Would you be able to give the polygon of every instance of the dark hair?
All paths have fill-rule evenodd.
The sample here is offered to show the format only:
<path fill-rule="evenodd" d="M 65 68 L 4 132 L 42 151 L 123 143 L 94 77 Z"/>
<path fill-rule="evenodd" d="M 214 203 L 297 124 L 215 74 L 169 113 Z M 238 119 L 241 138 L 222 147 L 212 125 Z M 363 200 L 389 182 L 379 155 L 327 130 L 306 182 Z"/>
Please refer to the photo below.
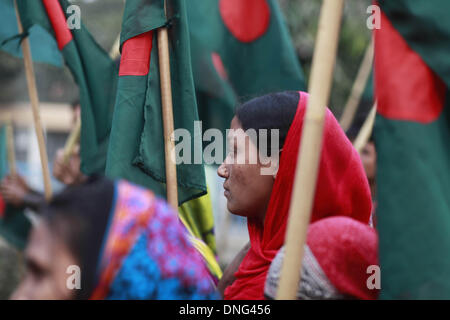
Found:
<path fill-rule="evenodd" d="M 357 125 L 353 125 L 346 131 L 346 135 L 350 141 L 354 142 L 354 141 L 357 137 L 362 127 L 362 125 L 355 124 Z M 368 140 L 368 142 L 374 142 L 374 135 L 373 130 Z"/>
<path fill-rule="evenodd" d="M 271 156 L 271 140 L 270 129 L 279 129 L 279 149 L 283 148 L 288 132 L 296 113 L 300 96 L 298 92 L 290 91 L 286 91 L 287 92 L 273 93 L 255 98 L 239 106 L 236 111 L 236 116 L 240 122 L 244 130 L 253 129 L 258 133 L 260 129 L 267 129 L 268 133 L 267 148 L 268 146 L 267 155 Z M 256 141 L 257 148 L 261 153 L 259 141 Z"/>
<path fill-rule="evenodd" d="M 81 285 L 81 290 L 77 290 L 77 298 L 84 299 L 88 299 L 96 283 L 96 274 L 97 264 L 103 243 L 103 239 L 106 232 L 110 213 L 113 205 L 114 193 L 114 183 L 108 179 L 97 176 L 88 179 L 88 181 L 81 185 L 68 187 L 52 199 L 49 204 L 42 208 L 44 220 L 48 225 L 52 233 L 59 239 L 63 241 L 71 252 L 77 259 L 82 270 Z"/>

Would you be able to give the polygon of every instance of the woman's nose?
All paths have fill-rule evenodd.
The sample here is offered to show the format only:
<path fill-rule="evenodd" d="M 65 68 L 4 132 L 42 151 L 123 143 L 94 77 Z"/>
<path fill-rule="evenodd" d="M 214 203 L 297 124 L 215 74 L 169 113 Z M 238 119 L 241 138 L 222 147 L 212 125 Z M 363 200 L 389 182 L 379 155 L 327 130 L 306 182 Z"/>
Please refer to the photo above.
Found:
<path fill-rule="evenodd" d="M 218 175 L 223 178 L 228 178 L 228 171 L 226 167 L 225 163 L 222 163 L 219 167 L 217 171 Z"/>

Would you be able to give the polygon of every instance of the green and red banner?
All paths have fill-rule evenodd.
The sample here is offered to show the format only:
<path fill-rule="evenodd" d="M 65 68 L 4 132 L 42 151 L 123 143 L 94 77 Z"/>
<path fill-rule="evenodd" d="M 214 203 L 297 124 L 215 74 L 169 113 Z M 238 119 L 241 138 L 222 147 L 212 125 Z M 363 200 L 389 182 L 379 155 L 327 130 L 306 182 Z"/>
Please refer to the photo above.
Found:
<path fill-rule="evenodd" d="M 450 2 L 446 0 L 427 1 L 417 0 L 380 0 L 381 14 L 381 28 L 375 31 L 375 87 L 378 104 L 375 131 L 375 138 L 378 158 L 377 177 L 378 201 L 377 214 L 380 243 L 380 257 L 382 281 L 381 299 L 450 299 L 450 260 L 448 256 L 450 249 L 450 104 L 449 96 L 450 78 Z"/>
<path fill-rule="evenodd" d="M 66 0 L 19 0 L 17 4 L 19 14 L 24 29 L 24 33 L 8 39 L 3 39 L 1 49 L 16 55 L 20 54 L 19 41 L 24 37 L 30 35 L 32 51 L 39 47 L 37 54 L 31 53 L 36 61 L 51 63 L 55 65 L 59 64 L 58 58 L 62 54 L 63 60 L 70 70 L 79 87 L 80 97 L 82 126 L 81 135 L 81 169 L 86 174 L 103 173 L 106 165 L 106 157 L 117 83 L 117 71 L 114 63 L 108 55 L 96 42 L 81 22 L 79 29 L 69 29 L 67 9 L 71 4 Z M 4 16 L 8 23 L 17 23 L 12 21 L 15 17 L 13 0 L 1 0 L 1 6 L 6 9 L 0 13 L 0 17 Z M 46 40 L 39 45 L 32 40 L 36 37 Z M 12 29 L 3 35 L 4 37 L 14 29 Z M 60 53 L 54 52 L 59 49 Z"/>
<path fill-rule="evenodd" d="M 204 129 L 215 128 L 225 131 L 229 126 L 237 104 L 258 96 L 273 92 L 288 90 L 306 90 L 306 84 L 303 73 L 280 9 L 277 0 L 188 0 L 187 4 L 192 56 L 192 63 L 200 118 L 203 122 Z"/>
<path fill-rule="evenodd" d="M 194 121 L 198 120 L 197 107 L 191 63 L 189 32 L 187 20 L 185 0 L 166 0 L 167 18 L 164 9 L 164 0 L 135 0 L 126 2 L 121 35 L 121 50 L 122 54 L 120 66 L 118 88 L 106 168 L 107 175 L 114 178 L 123 178 L 153 190 L 158 195 L 166 197 L 165 159 L 161 95 L 157 35 L 157 28 L 168 26 L 170 62 L 174 121 L 174 129 L 183 129 L 189 131 L 189 141 L 182 141 L 189 143 L 193 154 L 202 154 L 201 145 L 202 137 L 194 132 Z M 178 192 L 179 204 L 206 193 L 205 173 L 202 160 L 198 165 L 192 162 L 177 164 Z"/>
<path fill-rule="evenodd" d="M 0 0 L 0 50 L 4 51 L 14 56 L 21 58 L 23 57 L 22 50 L 20 43 L 21 37 L 19 36 L 19 32 L 14 4 L 14 0 Z M 59 67 L 63 67 L 63 58 L 52 35 L 39 25 L 33 25 L 27 32 L 28 37 L 30 44 L 33 62 L 40 62 L 50 64 Z"/>

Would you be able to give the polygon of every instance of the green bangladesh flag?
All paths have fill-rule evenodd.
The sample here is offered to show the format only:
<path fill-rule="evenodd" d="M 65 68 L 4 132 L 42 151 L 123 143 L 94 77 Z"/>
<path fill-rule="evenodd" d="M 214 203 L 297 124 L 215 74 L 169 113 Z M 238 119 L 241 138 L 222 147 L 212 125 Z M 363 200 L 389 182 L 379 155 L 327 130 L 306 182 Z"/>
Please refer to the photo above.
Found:
<path fill-rule="evenodd" d="M 378 106 L 375 130 L 375 137 L 378 159 L 377 179 L 378 197 L 377 215 L 380 240 L 381 286 L 381 299 L 450 299 L 450 103 L 449 99 L 450 77 L 450 2 L 446 0 L 426 1 L 416 0 L 379 1 L 381 13 L 381 28 L 375 31 L 375 83 Z"/>
<path fill-rule="evenodd" d="M 108 142 L 111 127 L 117 78 L 117 72 L 114 63 L 108 55 L 96 42 L 81 22 L 75 6 L 71 5 L 67 0 L 21 0 L 17 2 L 21 21 L 25 32 L 20 35 L 4 40 L 1 49 L 16 55 L 20 55 L 20 40 L 30 34 L 32 50 L 41 47 L 34 56 L 38 61 L 58 65 L 61 53 L 65 63 L 70 70 L 80 90 L 81 115 L 82 124 L 81 137 L 81 170 L 86 174 L 101 173 L 105 171 Z M 13 0 L 1 0 L 1 6 L 0 17 L 5 19 L 0 24 L 2 31 L 4 26 L 14 31 L 9 24 L 13 24 L 16 26 Z M 33 45 L 33 34 L 46 40 L 39 45 Z"/>
<path fill-rule="evenodd" d="M 22 49 L 19 42 L 20 39 L 16 15 L 14 7 L 14 0 L 0 0 L 0 49 L 14 56 L 23 58 Z M 58 49 L 57 44 L 53 37 L 44 29 L 39 25 L 33 25 L 28 31 L 29 39 L 33 61 L 37 62 L 41 62 L 54 65 L 58 67 L 63 67 L 63 59 L 61 54 Z M 18 37 L 13 41 L 9 41 L 13 37 Z"/>
<path fill-rule="evenodd" d="M 203 129 L 216 128 L 225 131 L 229 126 L 237 104 L 268 93 L 287 90 L 305 90 L 306 86 L 304 76 L 293 46 L 277 0 L 189 0 L 187 3 L 194 77 L 200 118 L 203 122 Z"/>
<path fill-rule="evenodd" d="M 165 161 L 158 52 L 156 29 L 168 25 L 174 124 L 175 129 L 184 129 L 191 136 L 179 139 L 191 146 L 191 155 L 201 154 L 201 137 L 198 131 L 194 132 L 194 121 L 198 120 L 197 108 L 191 62 L 189 34 L 186 12 L 186 0 L 166 0 L 167 17 L 164 13 L 164 0 L 135 0 L 126 2 L 121 35 L 121 52 L 122 52 L 116 101 L 109 147 L 106 172 L 108 176 L 115 178 L 123 178 L 148 188 L 161 196 L 166 196 Z M 192 164 L 177 164 L 178 194 L 179 204 L 206 193 L 204 168 L 201 159 L 195 165 L 193 156 L 189 159 Z"/>
<path fill-rule="evenodd" d="M 25 248 L 31 226 L 29 219 L 25 216 L 23 210 L 7 205 L 3 213 L 0 212 L 0 236 L 2 237 L 10 244 L 21 250 Z M 7 142 L 6 126 L 0 126 L 0 181 L 8 175 L 9 167 L 8 169 Z"/>

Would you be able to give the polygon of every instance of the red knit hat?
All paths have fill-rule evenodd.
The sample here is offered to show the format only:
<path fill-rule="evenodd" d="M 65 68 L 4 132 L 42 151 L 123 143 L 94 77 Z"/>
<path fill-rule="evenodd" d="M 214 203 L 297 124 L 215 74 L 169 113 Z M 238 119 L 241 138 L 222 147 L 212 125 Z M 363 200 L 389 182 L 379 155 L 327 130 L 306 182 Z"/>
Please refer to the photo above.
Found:
<path fill-rule="evenodd" d="M 375 229 L 348 217 L 337 216 L 320 220 L 310 225 L 307 237 L 307 244 L 311 250 L 327 277 L 340 293 L 360 299 L 377 299 L 379 292 L 377 289 L 369 289 L 367 285 L 367 280 L 372 273 L 367 273 L 367 268 L 372 265 L 378 266 L 378 238 Z"/>

